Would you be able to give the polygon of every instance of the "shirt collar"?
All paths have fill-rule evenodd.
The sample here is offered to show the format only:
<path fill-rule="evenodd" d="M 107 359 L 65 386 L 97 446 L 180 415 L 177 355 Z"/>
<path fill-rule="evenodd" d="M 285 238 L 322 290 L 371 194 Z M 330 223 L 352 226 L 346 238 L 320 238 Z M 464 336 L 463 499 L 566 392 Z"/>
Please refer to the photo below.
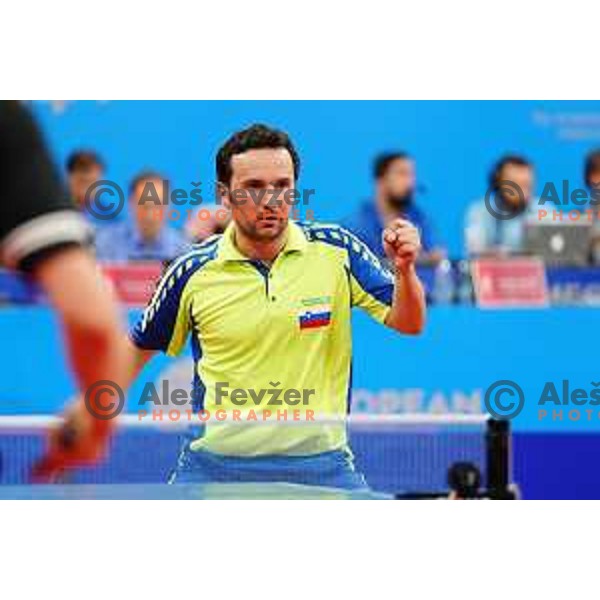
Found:
<path fill-rule="evenodd" d="M 229 261 L 249 261 L 251 259 L 240 252 L 236 246 L 234 240 L 234 225 L 232 221 L 224 231 L 219 251 L 219 256 L 222 260 Z M 308 241 L 301 227 L 292 221 L 288 221 L 287 234 L 287 240 L 282 250 L 282 254 L 287 254 L 291 252 L 302 252 L 307 248 Z"/>

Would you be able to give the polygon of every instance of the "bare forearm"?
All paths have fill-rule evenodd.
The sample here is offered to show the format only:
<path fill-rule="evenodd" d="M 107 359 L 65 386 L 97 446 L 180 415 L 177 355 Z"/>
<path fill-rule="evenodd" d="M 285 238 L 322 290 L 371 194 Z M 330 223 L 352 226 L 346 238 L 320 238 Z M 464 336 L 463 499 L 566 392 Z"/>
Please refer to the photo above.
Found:
<path fill-rule="evenodd" d="M 121 327 L 116 303 L 107 284 L 102 277 L 91 257 L 83 249 L 73 248 L 59 253 L 43 262 L 35 272 L 36 277 L 44 289 L 60 316 L 70 360 L 80 388 L 84 391 L 95 382 L 108 379 L 125 388 L 131 375 L 132 365 L 132 352 Z"/>
<path fill-rule="evenodd" d="M 402 333 L 414 335 L 421 333 L 425 325 L 426 311 L 425 293 L 423 287 L 413 266 L 403 272 L 397 271 L 395 278 L 394 295 L 391 309 L 386 319 L 386 325 Z"/>
<path fill-rule="evenodd" d="M 93 462 L 102 457 L 106 449 L 106 445 L 117 419 L 107 418 L 100 419 L 84 400 L 87 391 L 96 383 L 103 380 L 113 382 L 125 392 L 133 379 L 153 353 L 136 349 L 126 336 L 120 322 L 117 305 L 110 288 L 90 255 L 81 248 L 72 248 L 47 258 L 35 270 L 34 275 L 46 292 L 61 319 L 72 367 L 82 394 L 64 410 L 62 423 L 50 432 L 48 450 L 45 458 L 36 466 L 34 476 L 42 481 L 47 481 L 65 469 Z"/>

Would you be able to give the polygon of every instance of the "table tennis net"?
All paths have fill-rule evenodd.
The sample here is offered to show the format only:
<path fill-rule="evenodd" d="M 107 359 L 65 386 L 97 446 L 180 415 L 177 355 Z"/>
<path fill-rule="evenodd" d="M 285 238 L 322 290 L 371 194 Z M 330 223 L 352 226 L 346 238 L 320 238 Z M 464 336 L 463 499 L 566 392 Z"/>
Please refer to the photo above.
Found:
<path fill-rule="evenodd" d="M 490 419 L 483 415 L 429 415 L 425 414 L 373 415 L 351 415 L 345 423 L 356 466 L 364 475 L 370 487 L 377 491 L 410 496 L 442 493 L 448 489 L 448 469 L 456 463 L 471 463 L 481 472 L 482 487 L 500 493 L 511 480 L 509 422 Z M 106 459 L 96 466 L 78 469 L 69 475 L 69 482 L 106 484 L 125 483 L 166 483 L 174 467 L 181 448 L 195 436 L 203 435 L 201 426 L 192 428 L 173 423 L 140 423 L 133 417 L 123 416 L 111 443 Z M 47 430 L 57 421 L 53 416 L 0 416 L 0 485 L 27 484 L 31 466 L 43 454 Z"/>

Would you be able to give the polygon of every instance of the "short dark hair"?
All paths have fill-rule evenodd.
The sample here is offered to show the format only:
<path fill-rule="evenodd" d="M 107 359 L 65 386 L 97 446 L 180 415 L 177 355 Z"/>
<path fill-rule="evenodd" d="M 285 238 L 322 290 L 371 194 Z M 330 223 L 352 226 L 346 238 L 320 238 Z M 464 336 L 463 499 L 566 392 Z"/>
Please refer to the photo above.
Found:
<path fill-rule="evenodd" d="M 515 154 L 506 154 L 495 162 L 489 175 L 489 187 L 494 188 L 498 184 L 502 170 L 508 165 L 514 165 L 523 167 L 532 168 L 532 164 L 528 159 L 523 156 Z"/>
<path fill-rule="evenodd" d="M 380 179 L 385 176 L 391 165 L 398 160 L 412 160 L 412 156 L 408 153 L 403 151 L 396 151 L 394 152 L 387 152 L 379 154 L 375 159 L 373 163 L 373 175 L 376 180 Z"/>
<path fill-rule="evenodd" d="M 137 186 L 142 182 L 149 180 L 161 180 L 162 182 L 163 176 L 156 171 L 148 170 L 144 170 L 135 175 L 130 182 L 129 187 L 129 194 L 131 197 L 134 193 Z"/>
<path fill-rule="evenodd" d="M 68 173 L 71 174 L 77 171 L 86 171 L 94 167 L 98 167 L 103 170 L 106 168 L 103 160 L 95 151 L 89 150 L 78 150 L 71 153 L 68 157 L 66 163 L 66 168 Z"/>
<path fill-rule="evenodd" d="M 597 150 L 592 151 L 586 156 L 584 170 L 584 176 L 585 184 L 590 188 L 590 181 L 592 173 L 600 173 L 600 149 L 595 149 Z"/>
<path fill-rule="evenodd" d="M 216 171 L 217 181 L 229 185 L 232 174 L 231 160 L 233 156 L 254 149 L 272 149 L 285 148 L 289 153 L 293 161 L 295 181 L 299 178 L 300 166 L 300 158 L 290 138 L 286 132 L 272 128 L 263 124 L 254 124 L 247 128 L 236 132 L 225 142 L 216 155 Z"/>

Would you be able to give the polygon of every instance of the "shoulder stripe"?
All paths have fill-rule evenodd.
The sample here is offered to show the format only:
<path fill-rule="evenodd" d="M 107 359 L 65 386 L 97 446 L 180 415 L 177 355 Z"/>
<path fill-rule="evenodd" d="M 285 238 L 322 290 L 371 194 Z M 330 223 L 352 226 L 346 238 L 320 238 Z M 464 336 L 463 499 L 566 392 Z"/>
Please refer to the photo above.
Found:
<path fill-rule="evenodd" d="M 332 245 L 346 250 L 347 256 L 347 272 L 368 295 L 380 302 L 389 306 L 392 302 L 394 279 L 388 268 L 384 266 L 380 260 L 367 245 L 351 232 L 339 225 L 321 224 L 315 223 L 313 224 L 305 224 L 304 228 L 307 233 L 309 240 Z"/>
<path fill-rule="evenodd" d="M 203 267 L 208 262 L 216 256 L 218 238 L 211 243 L 206 245 L 200 245 L 193 250 L 179 257 L 170 265 L 161 279 L 153 296 L 144 313 L 142 325 L 142 331 L 165 300 L 169 291 L 173 289 L 175 285 L 181 283 L 182 278 L 186 275 L 184 283 L 186 283 L 192 275 Z"/>
<path fill-rule="evenodd" d="M 340 225 L 336 224 L 332 224 L 308 222 L 299 222 L 298 224 L 305 232 L 309 241 L 319 241 L 331 244 L 337 247 L 343 247 L 347 249 L 351 258 L 360 257 L 380 269 L 385 269 L 379 259 L 366 244 L 351 232 Z"/>
<path fill-rule="evenodd" d="M 211 241 L 207 240 L 202 244 L 194 245 L 192 250 L 182 255 L 175 259 L 162 276 L 149 307 L 153 304 L 157 298 L 166 296 L 167 290 L 172 288 L 177 280 L 194 266 L 198 269 L 202 267 L 215 254 L 217 244 L 221 236 L 212 236 Z"/>

